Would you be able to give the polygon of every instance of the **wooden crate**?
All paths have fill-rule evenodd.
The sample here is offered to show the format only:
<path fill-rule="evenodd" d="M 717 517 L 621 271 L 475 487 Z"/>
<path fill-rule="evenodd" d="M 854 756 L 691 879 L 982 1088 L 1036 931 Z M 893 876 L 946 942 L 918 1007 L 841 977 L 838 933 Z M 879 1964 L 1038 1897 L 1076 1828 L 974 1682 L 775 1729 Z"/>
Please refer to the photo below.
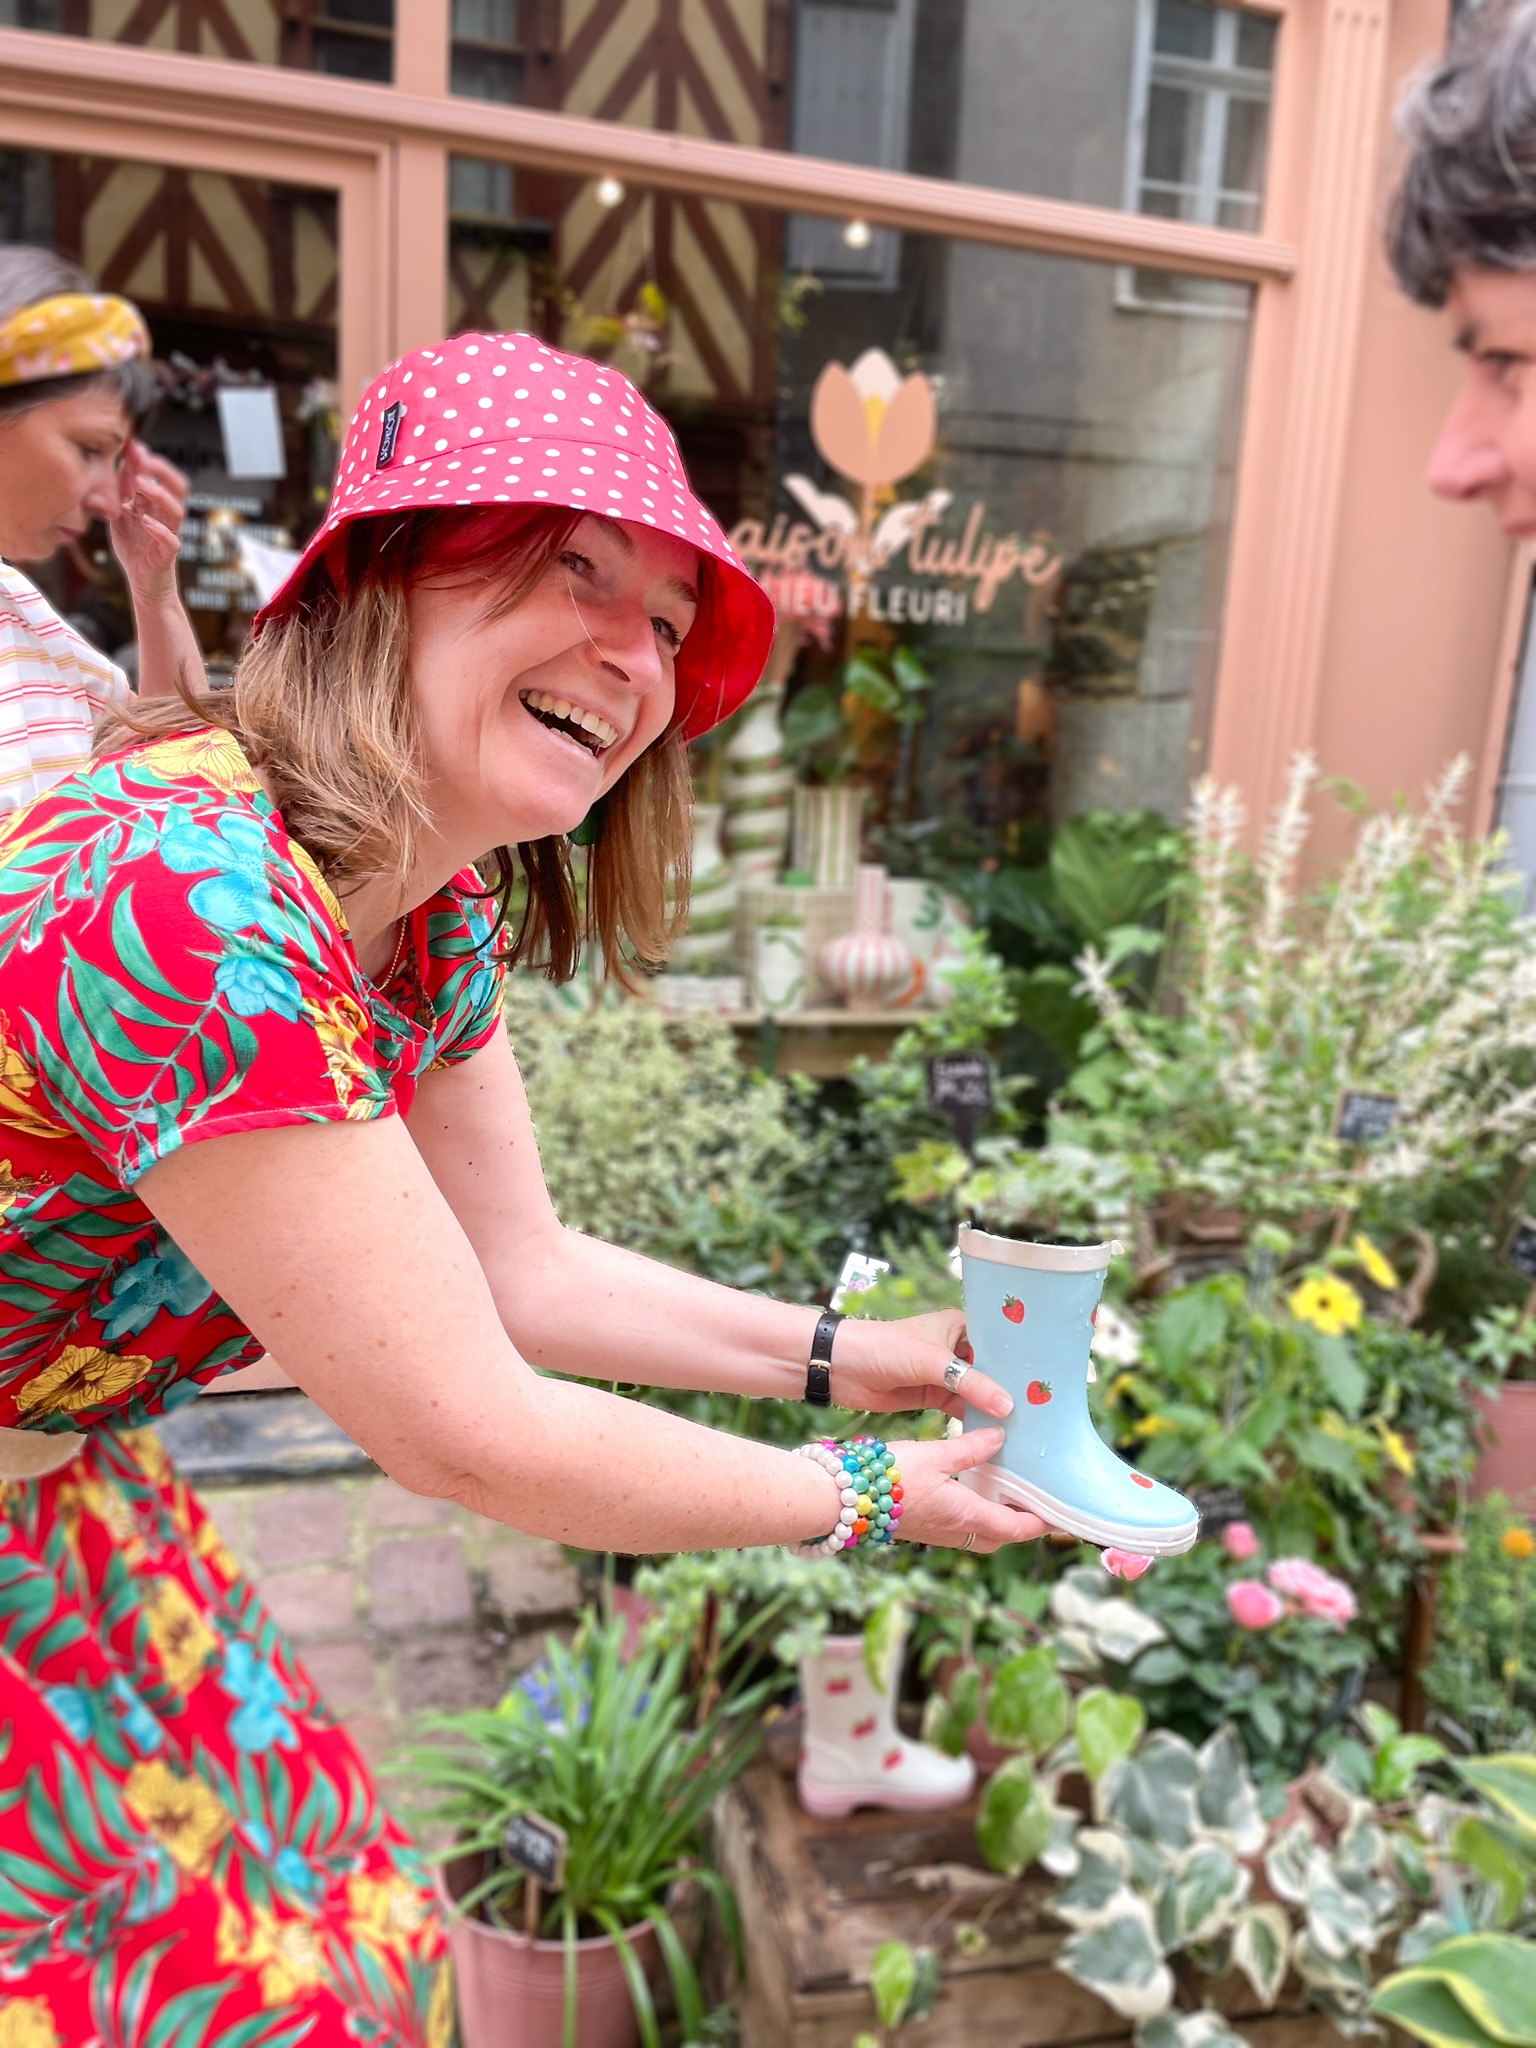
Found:
<path fill-rule="evenodd" d="M 849 2048 L 857 2033 L 876 2030 L 867 1972 L 873 1952 L 883 1940 L 930 1941 L 942 1959 L 942 1987 L 932 2018 L 911 2030 L 912 2048 L 1055 2048 L 1129 2040 L 1130 2024 L 1051 1966 L 1065 1931 L 1043 1911 L 1051 1881 L 1026 1879 L 987 1920 L 991 1944 L 981 1956 L 959 1957 L 944 1929 L 979 1916 L 986 1894 L 942 1889 L 931 1873 L 987 1873 L 974 1841 L 974 1806 L 930 1818 L 864 1811 L 845 1821 L 819 1822 L 800 1810 L 791 1782 L 771 1761 L 761 1760 L 725 1795 L 716 1810 L 716 1854 L 740 1906 L 747 1968 L 732 1997 L 740 2020 L 740 2048 Z M 1297 2010 L 1248 2017 L 1254 2003 L 1243 1987 L 1220 2002 L 1253 2048 L 1338 2048 L 1338 2035 L 1320 2014 Z"/>

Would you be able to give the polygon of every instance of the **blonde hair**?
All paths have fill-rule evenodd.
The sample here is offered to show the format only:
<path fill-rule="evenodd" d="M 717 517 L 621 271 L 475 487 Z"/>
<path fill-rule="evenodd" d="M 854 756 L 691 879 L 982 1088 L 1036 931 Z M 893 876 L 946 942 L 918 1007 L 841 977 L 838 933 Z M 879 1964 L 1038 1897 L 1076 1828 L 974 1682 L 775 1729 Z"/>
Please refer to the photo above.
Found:
<path fill-rule="evenodd" d="M 265 623 L 243 654 L 228 692 L 195 691 L 178 676 L 180 699 L 118 707 L 97 731 L 97 752 L 197 724 L 229 731 L 264 777 L 289 835 L 310 853 L 339 893 L 378 877 L 404 881 L 430 823 L 422 733 L 410 680 L 408 596 L 416 582 L 456 583 L 485 589 L 487 611 L 500 615 L 523 601 L 565 545 L 581 515 L 555 508 L 440 509 L 352 523 L 338 535 L 288 610 Z M 579 887 L 569 839 L 558 836 L 488 850 L 482 863 L 501 923 L 517 918 L 508 957 L 538 966 L 554 982 L 571 978 L 584 943 L 597 943 L 611 972 L 631 985 L 633 964 L 662 961 L 686 909 L 691 787 L 685 744 L 675 723 L 631 767 L 602 801 L 600 837 L 586 852 L 585 891 Z"/>

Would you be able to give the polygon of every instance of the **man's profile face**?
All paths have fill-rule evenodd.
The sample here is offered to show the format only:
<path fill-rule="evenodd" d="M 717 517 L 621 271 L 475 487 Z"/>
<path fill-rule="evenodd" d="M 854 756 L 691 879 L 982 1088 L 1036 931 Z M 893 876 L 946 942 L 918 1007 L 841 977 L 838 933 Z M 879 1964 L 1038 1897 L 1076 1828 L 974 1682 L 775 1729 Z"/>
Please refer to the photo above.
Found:
<path fill-rule="evenodd" d="M 1486 500 L 1507 535 L 1536 539 L 1536 272 L 1504 272 L 1469 267 L 1457 272 L 1447 302 L 1455 343 L 1467 362 L 1462 387 L 1441 428 L 1429 463 L 1428 482 L 1436 494 L 1461 501 Z"/>

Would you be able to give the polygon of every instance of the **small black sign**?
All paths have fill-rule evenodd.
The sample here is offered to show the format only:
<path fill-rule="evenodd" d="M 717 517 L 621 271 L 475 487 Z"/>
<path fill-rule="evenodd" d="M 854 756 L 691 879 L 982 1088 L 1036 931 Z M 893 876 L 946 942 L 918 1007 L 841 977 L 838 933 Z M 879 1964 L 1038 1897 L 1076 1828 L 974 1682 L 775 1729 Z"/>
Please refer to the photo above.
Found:
<path fill-rule="evenodd" d="M 507 1822 L 503 1837 L 503 1851 L 507 1860 L 533 1877 L 548 1890 L 558 1889 L 563 1881 L 567 1836 L 561 1828 L 533 1813 L 514 1814 Z"/>
<path fill-rule="evenodd" d="M 1505 1248 L 1504 1256 L 1507 1263 L 1526 1278 L 1536 1282 L 1536 1219 L 1524 1216 L 1518 1222 Z"/>
<path fill-rule="evenodd" d="M 1390 1134 L 1398 1114 L 1399 1100 L 1395 1095 L 1374 1092 L 1345 1090 L 1341 1092 L 1335 1112 L 1333 1135 L 1345 1144 L 1363 1148 L 1382 1141 Z"/>
<path fill-rule="evenodd" d="M 1247 1520 L 1247 1505 L 1242 1489 L 1232 1486 L 1212 1486 L 1190 1489 L 1189 1499 L 1199 1512 L 1202 1535 L 1215 1535 L 1223 1529 Z"/>
<path fill-rule="evenodd" d="M 403 408 L 402 401 L 395 401 L 382 413 L 379 448 L 375 468 L 383 468 L 392 461 Z"/>
<path fill-rule="evenodd" d="M 982 1053 L 951 1053 L 932 1056 L 927 1063 L 928 1101 L 931 1111 L 947 1118 L 953 1125 L 958 1143 L 968 1152 L 972 1150 L 977 1122 L 993 1105 L 991 1061 Z"/>

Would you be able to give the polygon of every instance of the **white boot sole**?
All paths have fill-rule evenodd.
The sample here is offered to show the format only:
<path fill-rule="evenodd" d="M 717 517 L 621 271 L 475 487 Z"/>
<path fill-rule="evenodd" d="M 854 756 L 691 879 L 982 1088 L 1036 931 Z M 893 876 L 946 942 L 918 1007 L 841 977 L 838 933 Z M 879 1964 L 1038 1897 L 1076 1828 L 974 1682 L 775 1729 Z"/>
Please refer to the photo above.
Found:
<path fill-rule="evenodd" d="M 962 1807 L 970 1797 L 975 1782 L 962 1793 L 943 1794 L 904 1792 L 893 1786 L 821 1786 L 801 1773 L 796 1779 L 799 1801 L 807 1812 L 817 1819 L 847 1819 L 858 1807 L 875 1807 L 899 1812 L 922 1813 L 952 1811 Z"/>
<path fill-rule="evenodd" d="M 989 1464 L 961 1473 L 961 1481 L 986 1499 L 1032 1512 L 1052 1527 L 1101 1548 L 1122 1548 L 1134 1554 L 1156 1558 L 1185 1554 L 1194 1544 L 1199 1536 L 1199 1519 L 1196 1515 L 1187 1527 L 1161 1534 L 1129 1525 L 1123 1525 L 1075 1511 L 1011 1473 Z"/>

